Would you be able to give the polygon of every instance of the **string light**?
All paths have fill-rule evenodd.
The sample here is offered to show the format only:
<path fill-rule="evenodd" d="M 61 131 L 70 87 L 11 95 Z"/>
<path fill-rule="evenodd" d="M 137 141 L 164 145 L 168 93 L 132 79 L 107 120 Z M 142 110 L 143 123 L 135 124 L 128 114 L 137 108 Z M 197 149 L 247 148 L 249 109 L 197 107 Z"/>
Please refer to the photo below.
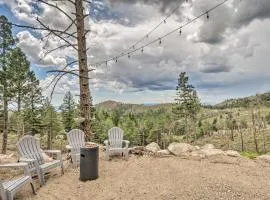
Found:
<path fill-rule="evenodd" d="M 153 40 L 148 43 L 143 45 L 144 46 L 136 47 L 135 49 L 135 45 L 137 44 L 132 45 L 133 50 L 127 51 L 129 52 L 124 52 L 120 54 L 116 57 L 115 58 L 115 62 L 116 62 L 119 60 L 117 59 L 126 55 L 130 58 L 130 53 L 133 53 L 139 50 L 143 53 L 144 49 L 143 48 L 148 46 L 158 41 L 159 45 L 163 44 L 162 43 L 162 39 L 168 36 L 177 31 L 179 31 L 179 35 L 183 34 L 182 33 L 182 28 L 183 28 L 191 24 L 197 20 L 198 19 L 206 15 L 207 19 L 210 19 L 209 12 L 214 10 L 215 9 L 219 7 L 228 1 L 230 0 L 223 0 L 223 1 L 216 5 L 211 8 L 207 11 L 188 21 L 184 24 L 177 28 L 172 30 L 164 35 L 158 38 Z M 114 58 L 109 58 L 111 59 L 108 59 L 97 63 L 100 64 L 104 63 L 107 61 L 114 60 Z M 148 37 L 148 33 L 146 36 Z M 186 0 L 187 3 L 188 0 Z"/>

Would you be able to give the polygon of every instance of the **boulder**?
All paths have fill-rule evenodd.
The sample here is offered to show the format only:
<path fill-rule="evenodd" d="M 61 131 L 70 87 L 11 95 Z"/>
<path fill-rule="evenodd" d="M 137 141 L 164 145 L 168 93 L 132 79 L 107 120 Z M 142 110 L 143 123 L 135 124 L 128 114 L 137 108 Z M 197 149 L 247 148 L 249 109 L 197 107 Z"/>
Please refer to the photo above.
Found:
<path fill-rule="evenodd" d="M 186 156 L 191 152 L 196 150 L 197 149 L 193 146 L 189 144 L 185 143 L 178 143 L 174 142 L 169 145 L 168 150 L 173 154 L 177 156 Z"/>
<path fill-rule="evenodd" d="M 147 150 L 151 152 L 155 153 L 160 150 L 160 148 L 158 144 L 154 142 L 153 142 L 149 144 L 145 147 L 146 149 Z"/>
<path fill-rule="evenodd" d="M 170 155 L 170 151 L 166 149 L 162 150 L 157 151 L 157 155 L 160 156 L 165 156 Z"/>
<path fill-rule="evenodd" d="M 206 144 L 202 146 L 201 149 L 215 149 L 214 145 L 212 144 Z"/>
<path fill-rule="evenodd" d="M 266 161 L 264 162 L 270 163 L 270 155 L 263 155 L 256 157 L 257 160 Z"/>
<path fill-rule="evenodd" d="M 227 150 L 226 152 L 225 150 L 225 155 L 233 157 L 240 157 L 240 156 L 239 152 L 231 150 Z"/>
<path fill-rule="evenodd" d="M 205 149 L 200 149 L 199 151 L 200 153 L 205 155 L 205 157 L 207 157 L 219 155 L 225 155 L 225 154 L 222 150 L 218 149 L 207 149 L 203 148 Z"/>

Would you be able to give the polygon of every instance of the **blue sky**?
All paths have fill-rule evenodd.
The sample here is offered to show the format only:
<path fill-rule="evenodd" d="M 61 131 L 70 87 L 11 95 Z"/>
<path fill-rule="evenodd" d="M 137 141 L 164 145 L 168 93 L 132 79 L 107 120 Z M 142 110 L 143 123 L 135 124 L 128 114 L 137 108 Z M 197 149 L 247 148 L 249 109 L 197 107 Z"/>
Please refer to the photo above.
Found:
<path fill-rule="evenodd" d="M 269 81 L 270 75 L 269 65 L 270 41 L 270 0 L 257 1 L 253 0 L 229 0 L 226 4 L 209 13 L 211 19 L 201 18 L 184 29 L 181 36 L 177 33 L 162 40 L 162 45 L 154 44 L 144 49 L 144 53 L 139 52 L 132 54 L 130 60 L 126 57 L 120 59 L 117 63 L 111 62 L 106 66 L 100 66 L 93 72 L 89 74 L 92 78 L 89 83 L 93 97 L 94 103 L 111 100 L 134 103 L 158 103 L 173 102 L 178 75 L 181 71 L 186 71 L 189 76 L 191 83 L 197 88 L 201 102 L 213 104 L 229 98 L 241 97 L 269 91 L 270 87 Z M 110 0 L 100 1 L 96 0 L 91 7 L 87 6 L 85 12 L 90 13 L 90 17 L 85 21 L 86 27 L 92 31 L 87 35 L 88 57 L 88 62 L 93 63 L 113 57 L 124 50 L 138 40 L 159 23 L 177 6 L 180 6 L 173 15 L 152 34 L 139 45 L 142 45 L 159 37 L 189 20 L 220 2 L 222 0 L 191 0 L 187 2 L 183 0 L 144 0 L 132 1 Z M 53 78 L 53 74 L 46 73 L 49 69 L 61 68 L 72 59 L 76 59 L 77 55 L 75 51 L 70 48 L 62 49 L 44 57 L 45 52 L 64 43 L 57 38 L 52 36 L 47 40 L 40 41 L 40 37 L 46 32 L 35 32 L 14 28 L 13 33 L 19 40 L 18 45 L 26 54 L 31 63 L 31 67 L 41 81 L 41 85 L 44 89 Z M 36 17 L 52 27 L 59 29 L 63 29 L 69 25 L 69 20 L 54 9 L 45 5 L 38 5 L 34 9 L 32 0 L 0 0 L 0 13 L 6 16 L 10 21 L 22 24 L 31 24 L 37 26 Z M 53 103 L 58 106 L 62 101 L 64 94 L 69 90 L 75 95 L 79 94 L 78 81 L 76 77 L 67 76 L 60 81 L 54 94 Z M 67 3 L 59 4 L 68 13 L 74 11 L 71 5 Z M 44 95 L 50 95 L 51 88 L 43 91 Z M 76 64 L 70 68 L 77 68 Z M 39 13 L 35 9 L 39 7 Z"/>

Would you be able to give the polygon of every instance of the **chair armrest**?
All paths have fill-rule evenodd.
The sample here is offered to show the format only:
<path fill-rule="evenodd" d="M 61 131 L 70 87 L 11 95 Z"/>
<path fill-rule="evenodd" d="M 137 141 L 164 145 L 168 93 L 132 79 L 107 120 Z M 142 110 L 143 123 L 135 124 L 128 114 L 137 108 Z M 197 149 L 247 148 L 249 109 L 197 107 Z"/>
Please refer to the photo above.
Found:
<path fill-rule="evenodd" d="M 73 147 L 69 145 L 66 145 L 66 148 L 69 150 L 71 150 Z"/>
<path fill-rule="evenodd" d="M 19 162 L 33 163 L 37 162 L 37 160 L 36 159 L 32 159 L 21 157 L 20 159 L 19 157 Z"/>
<path fill-rule="evenodd" d="M 59 150 L 43 150 L 44 153 L 49 154 L 55 154 L 56 155 L 56 159 L 58 160 L 62 160 L 61 151 Z"/>
<path fill-rule="evenodd" d="M 127 140 L 123 140 L 124 144 L 125 142 L 125 147 L 123 148 L 128 148 L 130 142 Z"/>
<path fill-rule="evenodd" d="M 28 163 L 24 163 L 23 162 L 19 163 L 14 163 L 2 164 L 1 163 L 0 168 L 12 168 L 23 167 L 28 166 Z"/>
<path fill-rule="evenodd" d="M 28 163 L 22 162 L 18 163 L 12 163 L 4 164 L 0 165 L 0 168 L 16 168 L 21 167 L 19 168 L 24 168 L 24 175 L 29 175 L 30 179 L 31 178 L 31 174 L 29 168 Z"/>

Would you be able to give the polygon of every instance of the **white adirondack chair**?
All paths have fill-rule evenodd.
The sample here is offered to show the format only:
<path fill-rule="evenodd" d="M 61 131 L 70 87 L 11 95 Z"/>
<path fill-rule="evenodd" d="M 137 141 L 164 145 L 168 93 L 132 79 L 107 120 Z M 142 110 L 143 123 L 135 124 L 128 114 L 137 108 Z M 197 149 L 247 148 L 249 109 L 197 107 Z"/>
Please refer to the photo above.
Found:
<path fill-rule="evenodd" d="M 40 183 L 41 186 L 45 185 L 45 173 L 46 173 L 50 170 L 57 167 L 61 167 L 62 174 L 64 174 L 64 169 L 62 160 L 61 151 L 59 150 L 42 150 L 40 147 L 39 141 L 36 137 L 27 135 L 21 138 L 16 145 L 20 157 L 19 160 L 21 162 L 25 162 L 29 163 L 30 171 L 32 176 L 37 173 Z M 45 162 L 42 153 L 52 154 L 56 154 L 56 159 L 50 162 Z"/>
<path fill-rule="evenodd" d="M 29 183 L 31 184 L 31 189 L 32 187 L 33 194 L 36 194 L 34 188 L 32 180 L 30 170 L 29 172 L 29 167 L 27 163 L 8 163 L 10 164 L 6 164 L 0 165 L 0 168 L 16 168 L 21 167 L 19 168 L 24 168 L 24 176 L 11 180 L 7 181 L 1 181 L 0 179 L 0 196 L 2 199 L 3 200 L 13 200 L 14 196 L 18 190 L 20 190 L 22 186 L 23 186 Z"/>
<path fill-rule="evenodd" d="M 85 133 L 82 131 L 78 129 L 74 129 L 67 133 L 67 139 L 69 144 L 66 147 L 70 152 L 73 165 L 73 167 L 78 167 L 80 162 L 80 148 L 84 146 L 85 144 Z"/>
<path fill-rule="evenodd" d="M 123 140 L 123 136 L 124 132 L 121 128 L 117 127 L 112 127 L 108 132 L 108 140 L 104 141 L 105 146 L 106 144 L 105 160 L 109 160 L 110 155 L 113 155 L 118 154 L 123 155 L 125 159 L 128 159 L 128 149 L 129 141 L 125 140 Z M 125 143 L 125 145 L 123 148 L 123 143 Z"/>

